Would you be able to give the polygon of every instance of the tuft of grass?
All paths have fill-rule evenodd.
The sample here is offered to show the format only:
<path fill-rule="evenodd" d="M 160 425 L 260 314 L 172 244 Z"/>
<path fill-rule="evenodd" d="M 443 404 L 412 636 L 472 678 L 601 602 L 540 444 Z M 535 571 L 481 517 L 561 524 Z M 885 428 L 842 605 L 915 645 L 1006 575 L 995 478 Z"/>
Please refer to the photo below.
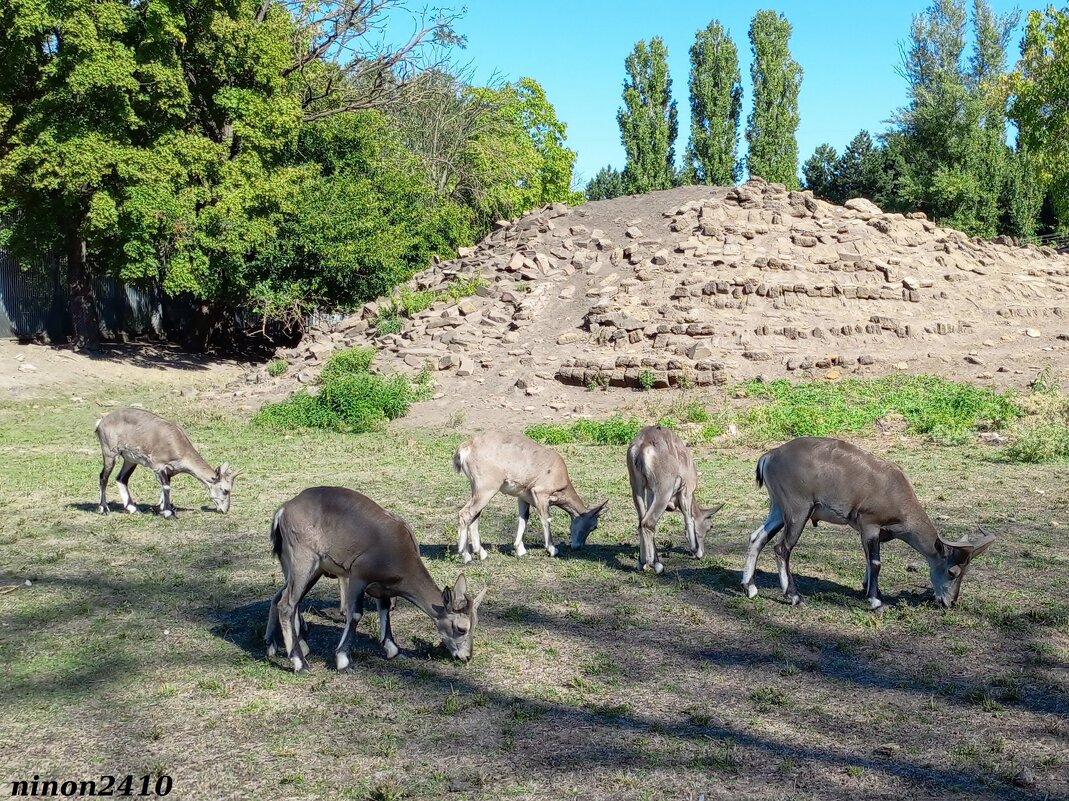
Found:
<path fill-rule="evenodd" d="M 455 302 L 472 295 L 476 293 L 480 287 L 484 285 L 485 281 L 481 275 L 476 274 L 465 278 L 456 277 L 450 281 L 443 293 L 444 296 Z"/>
<path fill-rule="evenodd" d="M 267 365 L 267 372 L 272 377 L 278 377 L 283 375 L 289 370 L 289 364 L 286 360 L 279 358 L 270 361 Z"/>
<path fill-rule="evenodd" d="M 789 700 L 789 696 L 784 690 L 774 687 L 763 687 L 754 690 L 750 694 L 750 699 L 754 704 L 756 710 L 760 712 L 767 712 L 776 707 L 788 705 Z"/>
<path fill-rule="evenodd" d="M 655 374 L 650 369 L 644 369 L 639 375 L 639 383 L 641 388 L 647 391 L 653 388 L 656 378 Z"/>
<path fill-rule="evenodd" d="M 1019 427 L 1016 431 L 1016 439 L 1001 451 L 1001 456 L 1009 461 L 1028 463 L 1046 463 L 1069 459 L 1069 425 L 1055 421 L 1041 421 Z"/>
<path fill-rule="evenodd" d="M 321 374 L 322 389 L 318 395 L 312 395 L 303 389 L 284 401 L 265 405 L 253 419 L 254 424 L 281 429 L 312 428 L 354 433 L 363 433 L 382 429 L 386 422 L 406 415 L 412 403 L 429 394 L 431 379 L 428 371 L 423 371 L 414 382 L 402 374 L 383 376 L 369 371 L 375 353 L 374 349 L 357 347 L 336 353 L 328 361 Z"/>

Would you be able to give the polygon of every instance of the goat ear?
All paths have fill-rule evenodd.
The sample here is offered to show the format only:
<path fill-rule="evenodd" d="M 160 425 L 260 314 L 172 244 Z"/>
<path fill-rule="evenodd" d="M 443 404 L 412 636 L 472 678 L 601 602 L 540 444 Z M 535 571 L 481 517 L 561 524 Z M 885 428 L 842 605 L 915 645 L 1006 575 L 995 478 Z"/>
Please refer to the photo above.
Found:
<path fill-rule="evenodd" d="M 224 475 L 229 472 L 230 467 L 228 461 L 224 461 L 219 467 L 217 471 L 220 476 Z"/>
<path fill-rule="evenodd" d="M 588 510 L 587 515 L 595 518 L 599 517 L 604 508 L 607 504 L 609 500 L 606 500 L 594 507 Z"/>
<path fill-rule="evenodd" d="M 721 503 L 707 509 L 705 513 L 705 517 L 711 518 L 719 511 L 723 508 L 724 504 Z"/>
<path fill-rule="evenodd" d="M 446 610 L 450 609 L 452 605 L 453 595 L 451 588 L 447 586 L 442 591 L 442 596 L 443 606 Z"/>
<path fill-rule="evenodd" d="M 483 599 L 488 589 L 484 588 L 473 598 L 469 596 L 467 600 L 469 601 L 469 610 L 472 614 L 477 610 Z"/>
<path fill-rule="evenodd" d="M 458 576 L 452 591 L 453 599 L 453 610 L 462 612 L 466 605 L 466 593 L 467 595 L 466 579 L 463 573 Z"/>

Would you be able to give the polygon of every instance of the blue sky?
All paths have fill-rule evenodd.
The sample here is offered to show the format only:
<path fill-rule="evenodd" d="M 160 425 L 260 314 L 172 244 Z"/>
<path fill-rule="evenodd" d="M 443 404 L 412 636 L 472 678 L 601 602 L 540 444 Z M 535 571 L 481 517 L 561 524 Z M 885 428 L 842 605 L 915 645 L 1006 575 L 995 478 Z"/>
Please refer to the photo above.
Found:
<path fill-rule="evenodd" d="M 748 27 L 755 10 L 771 8 L 784 14 L 793 26 L 791 51 L 805 71 L 799 101 L 801 120 L 798 137 L 801 162 L 822 142 L 829 142 L 840 151 L 861 128 L 878 133 L 892 112 L 906 102 L 906 84 L 895 70 L 900 61 L 900 44 L 908 37 L 912 16 L 929 6 L 924 0 L 860 3 L 849 0 L 790 0 L 776 3 L 571 0 L 467 0 L 465 13 L 456 28 L 469 39 L 466 50 L 458 54 L 458 61 L 470 63 L 476 82 L 487 82 L 492 76 L 511 81 L 527 75 L 542 83 L 560 118 L 568 124 L 568 146 L 577 151 L 576 174 L 582 184 L 604 165 L 624 166 L 616 119 L 624 76 L 624 60 L 636 41 L 660 35 L 668 46 L 670 70 L 679 111 L 678 157 L 686 146 L 689 131 L 688 54 L 696 31 L 717 18 L 729 31 L 738 48 L 744 90 L 741 132 L 752 105 Z M 1001 14 L 1017 6 L 1005 0 L 993 0 L 992 7 Z M 1009 49 L 1011 65 L 1017 58 L 1020 26 Z"/>

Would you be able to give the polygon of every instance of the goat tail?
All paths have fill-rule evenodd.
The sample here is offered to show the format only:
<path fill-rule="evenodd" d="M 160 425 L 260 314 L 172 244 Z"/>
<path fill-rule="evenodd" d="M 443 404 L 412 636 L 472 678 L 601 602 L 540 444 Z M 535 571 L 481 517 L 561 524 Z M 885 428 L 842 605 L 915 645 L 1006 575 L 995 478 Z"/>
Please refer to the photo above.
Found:
<path fill-rule="evenodd" d="M 285 507 L 281 506 L 275 513 L 270 531 L 270 535 L 272 543 L 272 549 L 275 556 L 281 561 L 282 545 L 282 521 Z"/>
<path fill-rule="evenodd" d="M 756 484 L 758 488 L 762 488 L 764 485 L 764 476 L 766 463 L 769 456 L 769 454 L 765 453 L 758 459 L 755 474 Z"/>
<path fill-rule="evenodd" d="M 453 468 L 458 473 L 463 473 L 468 449 L 468 443 L 465 443 L 458 447 L 453 456 Z"/>

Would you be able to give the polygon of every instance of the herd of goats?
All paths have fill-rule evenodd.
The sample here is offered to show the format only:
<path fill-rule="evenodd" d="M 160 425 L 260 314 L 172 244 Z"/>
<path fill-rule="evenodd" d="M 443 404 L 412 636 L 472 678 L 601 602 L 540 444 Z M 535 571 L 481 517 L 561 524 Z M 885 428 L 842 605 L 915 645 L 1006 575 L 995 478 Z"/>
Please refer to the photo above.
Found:
<path fill-rule="evenodd" d="M 324 574 L 340 580 L 340 607 L 346 623 L 334 654 L 338 670 L 349 667 L 349 649 L 368 594 L 377 600 L 380 642 L 388 659 L 400 652 L 391 631 L 390 614 L 395 598 L 407 598 L 434 621 L 444 646 L 455 659 L 470 660 L 478 609 L 486 590 L 470 595 L 463 573 L 451 587 L 439 588 L 422 561 L 415 536 L 406 522 L 357 491 L 339 487 L 312 487 L 283 504 L 274 515 L 270 532 L 274 552 L 280 561 L 285 583 L 272 599 L 265 637 L 269 657 L 283 647 L 296 672 L 307 668 L 307 626 L 299 607 L 306 593 Z M 766 452 L 757 460 L 756 481 L 767 489 L 771 501 L 768 516 L 750 536 L 741 582 L 750 598 L 758 595 L 754 579 L 758 556 L 770 539 L 783 532 L 774 548 L 783 593 L 793 605 L 802 602 L 790 571 L 790 556 L 807 522 L 849 525 L 860 534 L 865 554 L 865 597 L 874 610 L 882 605 L 878 589 L 881 542 L 899 538 L 927 559 L 935 601 L 946 608 L 954 604 L 971 560 L 989 547 L 995 536 L 986 533 L 977 541 L 946 541 L 937 531 L 900 467 L 848 443 L 831 438 L 801 437 Z M 551 557 L 558 553 L 550 532 L 550 506 L 562 507 L 571 518 L 570 547 L 583 548 L 606 503 L 588 508 L 574 488 L 559 453 L 519 434 L 488 431 L 476 435 L 456 449 L 453 467 L 469 479 L 473 496 L 459 513 L 458 552 L 465 563 L 488 555 L 479 538 L 480 513 L 499 491 L 518 499 L 518 523 L 514 546 L 517 557 L 525 553 L 523 539 L 532 505 L 541 517 L 545 549 Z M 169 480 L 178 473 L 192 474 L 205 484 L 218 511 L 228 512 L 236 472 L 225 462 L 215 469 L 199 454 L 181 428 L 143 409 L 117 409 L 97 422 L 96 431 L 103 452 L 99 512 L 108 513 L 106 486 L 118 458 L 124 460 L 116 482 L 124 510 L 137 511 L 127 484 L 138 464 L 153 471 L 161 484 L 160 515 L 173 517 Z M 695 500 L 698 478 L 689 447 L 670 429 L 652 425 L 641 430 L 627 448 L 627 467 L 638 520 L 639 568 L 663 572 L 654 540 L 658 521 L 665 512 L 678 510 L 683 516 L 688 548 L 693 557 L 703 557 L 703 541 L 721 504 L 707 509 Z"/>

